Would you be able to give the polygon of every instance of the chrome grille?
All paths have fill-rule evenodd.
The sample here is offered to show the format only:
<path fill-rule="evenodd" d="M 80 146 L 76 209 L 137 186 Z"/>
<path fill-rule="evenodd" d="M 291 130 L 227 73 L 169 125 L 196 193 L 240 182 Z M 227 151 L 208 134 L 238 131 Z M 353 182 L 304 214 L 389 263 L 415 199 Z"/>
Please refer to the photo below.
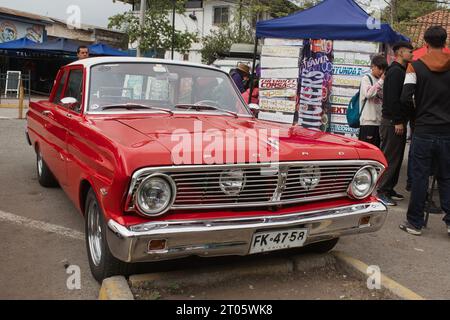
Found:
<path fill-rule="evenodd" d="M 300 180 L 303 177 L 310 177 L 306 170 L 307 166 L 294 166 L 289 169 L 286 185 L 281 197 L 281 200 L 288 200 L 305 199 L 305 198 L 325 195 L 330 196 L 342 196 L 347 194 L 347 189 L 355 174 L 361 166 L 356 165 L 354 166 L 317 166 L 320 170 L 320 180 L 317 186 L 310 190 L 301 185 Z"/>
<path fill-rule="evenodd" d="M 220 188 L 219 181 L 222 170 L 218 171 L 190 172 L 170 174 L 174 181 L 177 187 L 177 194 L 174 206 L 180 206 L 196 204 L 216 204 L 220 203 L 227 204 L 253 202 L 266 202 L 270 201 L 277 186 L 278 179 L 278 175 L 267 176 L 263 174 L 258 167 L 253 169 L 243 169 L 246 177 L 246 182 L 241 192 L 237 195 L 227 195 Z"/>
<path fill-rule="evenodd" d="M 361 167 L 372 164 L 380 175 L 384 168 L 380 163 L 373 161 L 351 161 L 343 160 L 337 161 L 291 162 L 272 164 L 209 165 L 205 166 L 182 166 L 151 168 L 139 170 L 134 174 L 127 201 L 127 209 L 131 211 L 134 207 L 134 196 L 141 181 L 153 173 L 162 173 L 171 177 L 176 184 L 176 197 L 171 209 L 192 209 L 263 206 L 282 204 L 297 203 L 342 197 L 347 195 L 347 189 L 355 174 Z M 232 169 L 239 169 L 244 171 L 246 179 L 245 184 L 238 195 L 228 195 L 223 192 L 219 184 L 220 176 L 224 170 Z M 311 167 L 320 169 L 320 177 L 318 183 L 311 188 L 300 183 L 302 178 L 311 178 Z"/>

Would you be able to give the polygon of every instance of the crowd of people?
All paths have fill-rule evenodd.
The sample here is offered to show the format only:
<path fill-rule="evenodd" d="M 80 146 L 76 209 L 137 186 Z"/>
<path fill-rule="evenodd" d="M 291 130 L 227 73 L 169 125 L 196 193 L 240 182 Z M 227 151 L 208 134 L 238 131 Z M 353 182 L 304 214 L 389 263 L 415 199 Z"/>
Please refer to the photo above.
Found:
<path fill-rule="evenodd" d="M 395 190 L 399 180 L 407 142 L 407 129 L 409 124 L 412 140 L 408 157 L 408 177 L 406 191 L 411 192 L 406 221 L 399 228 L 413 235 L 420 235 L 425 225 L 425 209 L 430 212 L 433 202 L 428 195 L 430 176 L 437 180 L 440 197 L 440 208 L 434 209 L 435 213 L 444 211 L 448 235 L 450 236 L 450 169 L 450 106 L 450 54 L 444 52 L 448 34 L 445 29 L 439 26 L 433 26 L 426 31 L 424 37 L 428 54 L 413 62 L 413 45 L 408 42 L 398 42 L 393 47 L 395 59 L 389 66 L 386 58 L 382 55 L 375 55 L 371 61 L 371 72 L 362 78 L 360 88 L 360 124 L 359 139 L 379 147 L 385 155 L 388 165 L 378 187 L 377 196 L 386 206 L 396 206 L 398 201 L 404 200 L 404 196 Z M 254 80 L 252 95 L 250 99 L 250 67 L 241 63 L 229 73 L 246 102 L 258 104 L 258 74 Z"/>
<path fill-rule="evenodd" d="M 388 163 L 388 167 L 382 178 L 377 191 L 379 199 L 387 206 L 394 206 L 405 197 L 395 191 L 398 183 L 407 141 L 407 125 L 411 128 L 412 139 L 408 159 L 408 178 L 406 190 L 411 192 L 406 221 L 400 225 L 400 229 L 414 235 L 420 235 L 425 225 L 425 211 L 428 195 L 430 176 L 434 176 L 437 181 L 440 197 L 440 205 L 445 214 L 444 220 L 450 236 L 450 167 L 450 54 L 444 52 L 448 33 L 444 28 L 436 26 L 428 29 L 424 36 L 428 53 L 416 61 L 413 61 L 413 46 L 407 42 L 399 42 L 393 46 L 395 60 L 389 67 L 384 56 L 376 56 L 372 58 L 370 74 L 362 78 L 360 90 L 360 105 L 364 105 L 360 117 L 360 128 L 359 139 L 377 146 L 383 151 Z"/>

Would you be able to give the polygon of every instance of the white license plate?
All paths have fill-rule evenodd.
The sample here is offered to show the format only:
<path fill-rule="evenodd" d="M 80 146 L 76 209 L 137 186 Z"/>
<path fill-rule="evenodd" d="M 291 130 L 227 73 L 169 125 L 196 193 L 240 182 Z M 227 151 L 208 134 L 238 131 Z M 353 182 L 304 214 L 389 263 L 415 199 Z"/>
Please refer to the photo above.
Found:
<path fill-rule="evenodd" d="M 250 248 L 250 254 L 271 251 L 289 248 L 299 247 L 303 246 L 306 240 L 307 236 L 308 229 L 289 229 L 285 230 L 266 232 L 259 232 L 254 234 Z"/>

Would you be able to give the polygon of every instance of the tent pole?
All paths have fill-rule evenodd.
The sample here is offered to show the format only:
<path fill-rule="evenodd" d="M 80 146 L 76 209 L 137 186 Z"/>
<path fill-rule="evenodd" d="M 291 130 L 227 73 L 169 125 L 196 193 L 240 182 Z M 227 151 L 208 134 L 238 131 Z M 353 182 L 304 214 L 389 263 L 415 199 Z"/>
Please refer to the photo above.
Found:
<path fill-rule="evenodd" d="M 248 101 L 248 104 L 250 104 L 254 87 L 254 80 L 256 64 L 256 60 L 258 44 L 258 39 L 256 35 L 255 36 L 255 42 L 253 59 L 252 70 L 250 77 L 250 89 Z"/>

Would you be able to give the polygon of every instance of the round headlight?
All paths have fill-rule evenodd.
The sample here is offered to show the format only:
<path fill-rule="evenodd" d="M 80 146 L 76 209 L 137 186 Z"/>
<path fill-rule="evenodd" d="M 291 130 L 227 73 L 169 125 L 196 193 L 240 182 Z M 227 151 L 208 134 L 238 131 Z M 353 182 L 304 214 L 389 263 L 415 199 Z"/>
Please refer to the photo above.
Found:
<path fill-rule="evenodd" d="M 174 184 L 171 178 L 165 175 L 159 174 L 154 174 L 143 180 L 141 184 L 140 184 L 136 193 L 136 202 L 139 212 L 148 216 L 156 216 L 161 215 L 169 209 L 175 197 L 175 189 Z"/>
<path fill-rule="evenodd" d="M 362 199 L 370 195 L 375 185 L 376 179 L 377 174 L 375 169 L 371 167 L 364 167 L 359 170 L 355 175 L 349 187 L 348 194 L 353 198 L 358 199 Z"/>
<path fill-rule="evenodd" d="M 305 190 L 309 191 L 313 189 L 318 185 L 320 181 L 321 173 L 320 168 L 315 166 L 308 166 L 310 167 L 306 167 L 302 168 L 302 171 L 300 175 L 300 184 Z"/>
<path fill-rule="evenodd" d="M 225 194 L 230 195 L 238 195 L 244 187 L 246 182 L 246 178 L 245 174 L 243 170 L 228 170 L 223 172 L 222 172 L 220 176 L 219 185 L 221 189 Z"/>

